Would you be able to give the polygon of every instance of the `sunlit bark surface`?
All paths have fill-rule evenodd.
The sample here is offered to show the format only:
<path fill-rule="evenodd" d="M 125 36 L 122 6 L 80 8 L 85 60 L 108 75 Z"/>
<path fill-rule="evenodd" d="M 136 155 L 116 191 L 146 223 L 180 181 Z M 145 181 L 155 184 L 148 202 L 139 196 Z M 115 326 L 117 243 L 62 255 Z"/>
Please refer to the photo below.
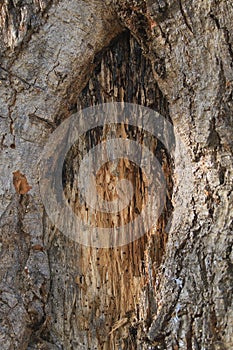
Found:
<path fill-rule="evenodd" d="M 129 1 L 125 0 L 113 1 L 14 1 L 4 0 L 0 5 L 0 130 L 1 173 L 0 192 L 1 227 L 0 246 L 1 267 L 0 272 L 0 349 L 120 349 L 231 349 L 233 345 L 232 332 L 232 146 L 233 116 L 232 97 L 233 65 L 233 6 L 231 1 L 172 1 Z M 182 139 L 187 151 L 186 156 L 177 145 L 174 154 L 169 154 L 164 146 L 150 134 L 137 128 L 120 125 L 90 130 L 71 149 L 66 158 L 63 174 L 65 195 L 76 213 L 89 212 L 79 204 L 74 175 L 85 152 L 111 136 L 127 138 L 146 144 L 159 160 L 165 175 L 167 187 L 166 204 L 156 226 L 139 239 L 125 246 L 106 249 L 85 247 L 71 240 L 56 229 L 45 212 L 39 192 L 38 160 L 50 135 L 65 119 L 83 108 L 105 102 L 135 102 L 157 111 L 174 125 L 174 133 Z M 99 172 L 100 193 L 105 198 L 115 198 L 110 184 L 116 181 L 114 171 L 131 181 L 135 190 L 130 210 L 122 212 L 117 220 L 127 222 L 140 212 L 146 199 L 146 186 L 141 168 L 122 158 L 116 165 L 108 163 Z M 93 219 L 95 224 L 113 227 L 116 223 L 116 217 L 98 214 Z M 187 167 L 188 157 L 191 165 Z"/>

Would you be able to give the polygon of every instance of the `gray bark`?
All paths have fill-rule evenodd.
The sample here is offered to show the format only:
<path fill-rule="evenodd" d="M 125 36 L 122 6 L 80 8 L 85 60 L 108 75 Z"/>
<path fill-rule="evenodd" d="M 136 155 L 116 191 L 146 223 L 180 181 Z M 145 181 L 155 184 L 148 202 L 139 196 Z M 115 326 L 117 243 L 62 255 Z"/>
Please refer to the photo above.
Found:
<path fill-rule="evenodd" d="M 232 100 L 233 66 L 233 6 L 230 0 L 125 1 L 14 1 L 4 0 L 1 5 L 0 27 L 1 31 L 0 87 L 1 169 L 0 204 L 1 218 L 0 257 L 1 261 L 0 280 L 0 344 L 2 349 L 230 349 L 233 345 L 232 270 L 232 156 L 233 107 Z M 38 160 L 50 135 L 63 121 L 77 111 L 88 106 L 111 101 L 121 101 L 137 103 L 154 109 L 170 120 L 186 148 L 187 154 L 177 147 L 172 156 L 148 134 L 136 129 L 123 128 L 124 133 L 129 139 L 144 140 L 160 160 L 163 167 L 167 184 L 166 206 L 155 227 L 142 237 L 126 246 L 104 249 L 83 246 L 62 235 L 50 220 L 44 209 L 39 190 Z M 64 184 L 67 197 L 75 211 L 77 202 L 72 174 L 78 165 L 77 158 L 106 137 L 99 127 L 84 136 L 82 145 L 75 145 L 67 156 L 64 171 Z M 132 168 L 132 179 L 136 193 L 131 209 L 140 208 L 145 189 L 139 168 Z M 27 177 L 14 178 L 12 174 L 18 170 Z M 101 216 L 96 219 L 99 224 L 105 224 L 105 217 Z M 121 171 L 125 173 L 129 165 L 123 161 Z M 131 213 L 122 215 L 122 219 L 131 220 Z M 116 128 L 113 133 L 119 136 L 123 129 Z M 109 175 L 109 168 L 105 167 L 105 176 Z M 187 168 L 188 158 L 192 165 Z M 28 193 L 28 184 L 33 187 Z M 107 191 L 103 184 L 103 195 Z"/>

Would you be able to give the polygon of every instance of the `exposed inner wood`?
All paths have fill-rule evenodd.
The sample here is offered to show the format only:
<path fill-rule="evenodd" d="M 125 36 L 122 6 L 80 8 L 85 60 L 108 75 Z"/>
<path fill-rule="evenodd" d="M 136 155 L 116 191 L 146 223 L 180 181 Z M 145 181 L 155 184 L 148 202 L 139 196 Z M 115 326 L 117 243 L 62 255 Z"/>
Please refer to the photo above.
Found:
<path fill-rule="evenodd" d="M 154 301 L 153 294 L 157 292 L 154 283 L 154 277 L 161 263 L 166 246 L 167 236 L 165 230 L 168 218 L 172 210 L 171 200 L 172 184 L 171 176 L 172 172 L 171 160 L 163 145 L 150 134 L 136 127 L 121 124 L 99 127 L 91 130 L 74 145 L 67 156 L 64 168 L 64 184 L 66 195 L 77 214 L 98 227 L 115 227 L 129 222 L 139 215 L 147 199 L 147 180 L 141 169 L 127 159 L 120 159 L 115 162 L 109 162 L 102 166 L 97 175 L 96 182 L 98 191 L 101 197 L 106 200 L 112 200 L 117 197 L 115 185 L 120 179 L 128 179 L 132 183 L 134 194 L 129 206 L 117 214 L 90 211 L 86 203 L 80 203 L 74 174 L 78 172 L 80 162 L 84 155 L 96 145 L 112 137 L 119 137 L 131 139 L 145 145 L 155 154 L 163 169 L 167 185 L 167 194 L 166 205 L 156 227 L 152 227 L 150 231 L 139 239 L 125 246 L 108 249 L 93 248 L 75 245 L 73 253 L 69 253 L 69 259 L 77 259 L 77 270 L 73 271 L 75 282 L 74 303 L 70 323 L 71 328 L 73 322 L 80 324 L 78 339 L 84 339 L 88 334 L 90 350 L 95 344 L 97 349 L 114 349 L 118 343 L 125 349 L 135 349 L 136 333 L 150 322 L 157 307 Z M 106 102 L 117 101 L 131 102 L 150 107 L 167 117 L 168 106 L 157 85 L 153 78 L 150 62 L 143 57 L 141 49 L 134 38 L 127 32 L 122 35 L 104 52 L 97 58 L 99 62 L 92 77 L 78 99 L 77 104 L 78 110 L 89 106 Z M 139 231 L 144 227 L 138 227 Z M 73 262 L 70 266 L 76 266 Z"/>

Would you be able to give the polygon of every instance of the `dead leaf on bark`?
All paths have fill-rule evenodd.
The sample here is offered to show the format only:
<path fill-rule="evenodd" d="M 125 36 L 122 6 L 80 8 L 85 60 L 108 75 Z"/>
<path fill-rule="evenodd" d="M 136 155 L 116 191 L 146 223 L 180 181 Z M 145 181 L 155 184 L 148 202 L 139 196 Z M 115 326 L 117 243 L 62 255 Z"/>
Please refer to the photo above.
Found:
<path fill-rule="evenodd" d="M 25 194 L 30 191 L 31 188 L 33 187 L 29 186 L 26 176 L 23 174 L 18 170 L 15 172 L 13 172 L 13 184 L 17 193 L 20 194 Z"/>

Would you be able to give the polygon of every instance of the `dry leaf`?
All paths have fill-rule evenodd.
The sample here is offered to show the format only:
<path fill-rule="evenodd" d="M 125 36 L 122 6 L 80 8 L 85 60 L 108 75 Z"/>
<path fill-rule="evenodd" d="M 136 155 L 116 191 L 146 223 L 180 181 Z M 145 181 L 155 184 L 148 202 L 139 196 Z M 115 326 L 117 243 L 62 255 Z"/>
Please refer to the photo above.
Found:
<path fill-rule="evenodd" d="M 29 186 L 27 179 L 25 175 L 19 172 L 21 171 L 17 170 L 16 172 L 13 172 L 13 184 L 17 193 L 21 194 L 25 194 L 33 187 Z"/>

